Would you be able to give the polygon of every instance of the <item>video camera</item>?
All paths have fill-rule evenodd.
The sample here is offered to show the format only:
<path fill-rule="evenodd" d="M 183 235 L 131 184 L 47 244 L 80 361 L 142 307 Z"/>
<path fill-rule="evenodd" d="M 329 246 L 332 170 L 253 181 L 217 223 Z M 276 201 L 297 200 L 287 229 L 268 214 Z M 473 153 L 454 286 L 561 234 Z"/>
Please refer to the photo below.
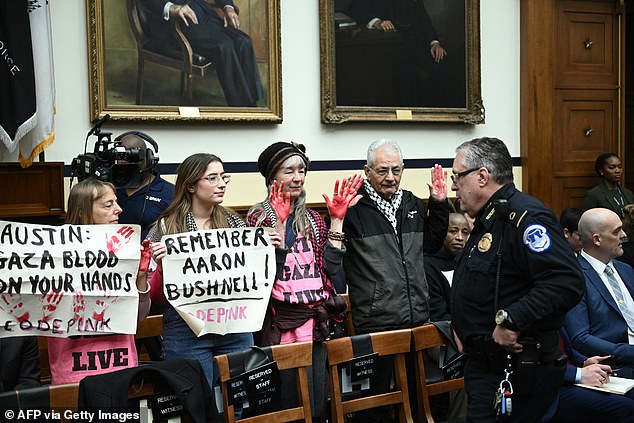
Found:
<path fill-rule="evenodd" d="M 132 188 L 140 185 L 140 169 L 138 163 L 145 158 L 144 152 L 139 148 L 124 148 L 118 139 L 111 141 L 112 133 L 101 131 L 101 127 L 111 116 L 107 114 L 87 133 L 84 153 L 74 158 L 71 165 L 73 176 L 77 176 L 78 180 L 81 181 L 89 177 L 94 177 L 100 180 L 113 183 L 118 188 Z M 95 144 L 93 153 L 86 153 L 86 147 L 88 139 L 91 135 L 98 136 Z M 129 163 L 116 163 L 123 160 Z"/>

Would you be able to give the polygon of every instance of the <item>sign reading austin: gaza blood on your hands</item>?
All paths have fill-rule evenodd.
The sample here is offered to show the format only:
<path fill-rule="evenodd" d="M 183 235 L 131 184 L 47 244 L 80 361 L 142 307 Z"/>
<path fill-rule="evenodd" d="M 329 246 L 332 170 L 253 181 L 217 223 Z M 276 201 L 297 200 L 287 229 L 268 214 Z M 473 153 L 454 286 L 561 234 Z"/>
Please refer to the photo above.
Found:
<path fill-rule="evenodd" d="M 0 221 L 0 337 L 32 335 L 66 337 L 74 335 L 118 334 L 134 334 L 136 330 L 138 299 L 136 280 L 140 258 L 140 227 L 136 225 L 74 225 L 52 226 Z"/>
<path fill-rule="evenodd" d="M 162 260 L 165 297 L 197 336 L 209 333 L 221 334 L 259 331 L 262 326 L 276 272 L 275 251 L 268 234 L 268 228 L 227 228 L 183 233 L 165 236 L 161 239 L 166 246 L 166 255 Z"/>

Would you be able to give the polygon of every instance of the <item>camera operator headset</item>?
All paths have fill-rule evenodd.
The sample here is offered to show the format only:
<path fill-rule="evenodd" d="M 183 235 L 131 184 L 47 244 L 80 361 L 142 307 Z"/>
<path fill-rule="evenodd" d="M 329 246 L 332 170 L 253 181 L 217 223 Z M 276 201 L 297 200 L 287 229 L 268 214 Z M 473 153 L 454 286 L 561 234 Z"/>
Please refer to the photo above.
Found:
<path fill-rule="evenodd" d="M 164 209 L 168 206 L 172 199 L 174 191 L 174 186 L 160 177 L 155 169 L 158 162 L 158 143 L 147 134 L 139 131 L 128 131 L 117 136 L 114 141 L 115 145 L 120 145 L 128 149 L 138 148 L 143 158 L 138 164 L 139 170 L 139 185 L 116 189 L 119 204 L 123 210 L 119 218 L 120 223 L 140 224 L 142 228 L 142 235 L 144 239 L 151 226 L 158 218 Z M 151 148 L 145 144 L 150 144 Z"/>

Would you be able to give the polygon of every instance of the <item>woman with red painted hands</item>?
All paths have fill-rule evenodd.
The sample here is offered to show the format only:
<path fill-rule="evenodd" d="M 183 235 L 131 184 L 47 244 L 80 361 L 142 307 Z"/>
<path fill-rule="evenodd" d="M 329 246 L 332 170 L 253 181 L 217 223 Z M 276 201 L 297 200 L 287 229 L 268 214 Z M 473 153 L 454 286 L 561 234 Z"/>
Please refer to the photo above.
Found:
<path fill-rule="evenodd" d="M 314 340 L 321 341 L 327 339 L 329 332 L 328 323 L 330 300 L 335 294 L 329 275 L 339 267 L 344 253 L 342 227 L 347 208 L 358 200 L 357 192 L 363 181 L 362 177 L 358 175 L 345 179 L 341 184 L 337 180 L 332 200 L 324 195 L 331 219 L 330 230 L 319 213 L 305 207 L 306 194 L 304 188 L 305 176 L 309 161 L 303 145 L 285 142 L 277 142 L 268 147 L 258 158 L 259 170 L 265 178 L 269 194 L 268 199 L 252 207 L 247 216 L 248 226 L 263 227 L 274 227 L 284 241 L 284 247 L 277 250 L 278 268 L 270 305 L 259 340 L 260 345 L 284 344 L 300 341 Z"/>
<path fill-rule="evenodd" d="M 205 153 L 199 153 L 188 157 L 178 167 L 173 200 L 148 235 L 152 242 L 152 254 L 158 266 L 151 279 L 152 288 L 151 293 L 152 301 L 164 304 L 166 300 L 163 290 L 163 280 L 162 259 L 166 254 L 165 244 L 158 242 L 163 235 L 210 229 L 246 227 L 245 224 L 235 212 L 222 206 L 227 187 L 231 176 L 225 173 L 223 163 L 217 156 Z M 217 385 L 218 371 L 213 359 L 214 356 L 247 349 L 253 345 L 253 337 L 251 333 L 207 334 L 197 337 L 173 307 L 168 304 L 163 313 L 163 359 L 182 358 L 198 360 L 201 364 L 210 387 Z M 270 235 L 273 245 L 279 245 L 281 238 L 276 234 Z"/>
<path fill-rule="evenodd" d="M 138 365 L 138 358 L 133 334 L 113 334 L 109 335 L 74 336 L 69 338 L 48 337 L 48 353 L 53 384 L 77 382 L 87 376 L 107 373 Z M 122 211 L 117 202 L 115 187 L 110 183 L 89 178 L 75 185 L 69 194 L 66 224 L 117 224 L 119 215 Z M 141 257 L 136 282 L 139 298 L 137 318 L 139 323 L 144 320 L 150 309 L 149 285 L 147 281 L 147 272 L 151 256 L 148 240 L 141 244 Z M 107 246 L 114 254 L 123 244 L 127 243 L 132 233 L 132 228 L 123 226 L 107 240 Z M 75 319 L 83 318 L 86 310 L 86 299 L 80 291 L 76 291 L 74 303 Z M 108 305 L 104 300 L 95 300 L 92 318 L 96 320 L 104 319 Z"/>
<path fill-rule="evenodd" d="M 258 158 L 258 167 L 265 180 L 269 194 L 268 199 L 252 207 L 247 216 L 248 226 L 263 227 L 274 227 L 284 241 L 283 248 L 276 248 L 277 273 L 263 327 L 256 342 L 261 346 L 307 341 L 318 341 L 313 343 L 313 365 L 308 374 L 313 418 L 317 421 L 324 415 L 327 387 L 326 381 L 325 350 L 323 343 L 329 337 L 331 319 L 340 316 L 345 309 L 345 302 L 337 296 L 331 278 L 334 273 L 339 271 L 345 249 L 342 243 L 344 236 L 342 232 L 343 220 L 349 206 L 355 204 L 360 197 L 356 194 L 364 179 L 358 175 L 336 182 L 332 199 L 324 195 L 331 220 L 330 230 L 319 213 L 306 207 L 305 177 L 309 161 L 303 145 L 285 142 L 277 142 L 265 149 Z M 281 373 L 283 387 L 293 385 L 294 379 Z M 283 401 L 287 406 L 296 401 L 285 394 Z M 282 390 L 289 393 L 295 390 Z"/>

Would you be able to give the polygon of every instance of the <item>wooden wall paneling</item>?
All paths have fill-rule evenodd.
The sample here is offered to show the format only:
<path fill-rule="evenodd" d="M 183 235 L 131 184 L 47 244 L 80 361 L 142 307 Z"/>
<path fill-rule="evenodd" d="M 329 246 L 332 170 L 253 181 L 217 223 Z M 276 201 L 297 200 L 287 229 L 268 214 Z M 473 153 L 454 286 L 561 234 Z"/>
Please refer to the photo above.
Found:
<path fill-rule="evenodd" d="M 19 163 L 0 163 L 0 178 L 3 186 L 0 198 L 0 218 L 44 216 L 58 216 L 64 214 L 64 199 L 63 182 L 64 162 L 37 162 L 28 168 L 21 168 Z"/>
<path fill-rule="evenodd" d="M 520 41 L 521 46 L 520 61 L 520 122 L 522 173 L 522 191 L 532 195 L 549 205 L 551 198 L 551 172 L 552 155 L 551 148 L 553 141 L 553 95 L 554 37 L 555 15 L 552 9 L 552 0 L 520 0 L 520 24 L 521 28 Z"/>

